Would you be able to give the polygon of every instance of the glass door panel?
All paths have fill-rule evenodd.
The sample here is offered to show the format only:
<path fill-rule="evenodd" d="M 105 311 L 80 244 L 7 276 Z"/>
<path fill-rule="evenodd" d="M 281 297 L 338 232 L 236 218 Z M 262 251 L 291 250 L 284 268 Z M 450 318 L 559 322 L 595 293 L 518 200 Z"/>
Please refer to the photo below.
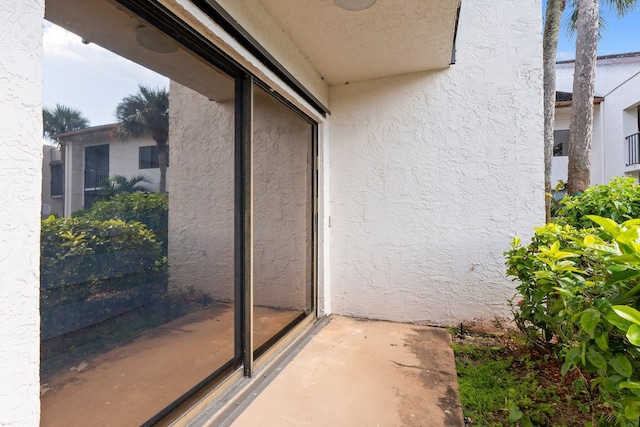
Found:
<path fill-rule="evenodd" d="M 313 309 L 312 298 L 313 271 L 312 267 L 313 215 L 313 125 L 261 88 L 256 86 L 254 92 L 253 131 L 253 294 L 253 345 L 257 357 L 283 332 L 310 313 Z"/>
<path fill-rule="evenodd" d="M 44 91 L 45 107 L 68 103 L 88 117 L 90 124 L 55 136 L 44 149 L 48 158 L 61 158 L 65 184 L 56 216 L 43 219 L 41 263 L 41 398 L 42 426 L 141 425 L 187 397 L 198 385 L 240 366 L 238 291 L 239 286 L 237 242 L 243 237 L 237 219 L 242 206 L 237 201 L 235 90 L 236 80 L 165 36 L 148 23 L 106 1 L 97 1 L 88 6 L 82 1 L 48 0 L 46 5 L 45 46 L 65 40 L 64 55 L 57 49 L 45 50 Z M 92 203 L 84 205 L 70 198 L 86 196 L 85 190 L 91 189 Z M 107 116 L 98 111 L 109 102 Z M 51 183 L 43 183 L 43 188 L 52 188 Z M 145 43 L 150 37 L 156 45 Z"/>

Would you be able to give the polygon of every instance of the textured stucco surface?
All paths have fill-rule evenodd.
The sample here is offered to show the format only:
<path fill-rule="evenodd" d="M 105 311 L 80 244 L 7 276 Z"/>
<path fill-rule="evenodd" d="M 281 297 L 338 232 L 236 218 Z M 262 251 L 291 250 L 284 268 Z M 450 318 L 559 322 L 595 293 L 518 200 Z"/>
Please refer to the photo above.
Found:
<path fill-rule="evenodd" d="M 211 100 L 173 81 L 169 92 L 172 111 L 170 130 L 172 145 L 172 178 L 170 192 L 170 229 L 169 258 L 172 284 L 179 287 L 191 286 L 219 300 L 233 300 L 234 230 L 233 204 L 234 192 L 233 100 L 222 104 Z M 255 96 L 254 137 L 254 265 L 254 300 L 256 305 L 299 309 L 308 307 L 310 295 L 304 289 L 309 286 L 310 272 L 307 232 L 311 212 L 308 174 L 311 126 L 269 96 L 263 94 Z"/>
<path fill-rule="evenodd" d="M 638 132 L 639 128 L 637 108 L 640 103 L 640 58 L 638 58 L 638 68 L 635 73 L 607 95 L 603 104 L 604 142 L 605 157 L 603 162 L 605 169 L 603 174 L 605 182 L 616 176 L 622 175 L 626 172 L 635 171 L 636 178 L 640 168 L 637 164 L 626 168 L 627 155 L 625 137 Z"/>
<path fill-rule="evenodd" d="M 345 11 L 332 0 L 260 0 L 282 29 L 305 54 L 316 69 L 329 84 L 344 83 L 413 72 L 447 68 L 451 61 L 458 0 L 428 0 L 378 1 L 365 10 L 356 12 Z"/>
<path fill-rule="evenodd" d="M 171 159 L 172 179 L 169 186 L 169 249 L 170 283 L 178 287 L 192 287 L 218 300 L 229 301 L 233 300 L 234 274 L 234 177 L 233 173 L 234 153 L 234 100 L 222 103 L 215 102 L 186 87 L 172 81 L 170 85 L 170 101 L 171 109 L 169 135 L 171 143 Z"/>
<path fill-rule="evenodd" d="M 260 89 L 254 101 L 254 181 L 254 203 L 253 207 L 254 221 L 254 301 L 255 305 L 294 309 L 310 308 L 311 264 L 311 204 L 310 155 L 312 138 L 311 125 Z"/>
<path fill-rule="evenodd" d="M 331 152 L 331 299 L 333 313 L 370 318 L 448 324 L 462 320 L 508 314 L 507 299 L 514 295 L 513 283 L 505 277 L 503 251 L 507 249 L 512 236 L 529 237 L 533 226 L 543 224 L 542 94 L 540 1 L 495 3 L 485 0 L 463 2 L 458 30 L 456 64 L 441 72 L 414 74 L 330 87 L 332 114 L 330 134 Z"/>
<path fill-rule="evenodd" d="M 299 49 L 286 35 L 276 22 L 267 12 L 259 0 L 221 0 L 217 2 L 274 57 L 308 90 L 325 105 L 329 105 L 328 92 L 328 86 Z M 243 48 L 231 37 L 212 21 L 200 10 L 188 0 L 161 0 L 167 7 L 207 37 L 228 54 L 249 70 L 275 88 L 279 88 L 286 97 L 311 115 L 316 113 L 299 96 L 288 90 L 283 82 Z"/>
<path fill-rule="evenodd" d="M 2 277 L 0 289 L 0 402 L 0 426 L 37 426 L 39 421 L 39 244 L 42 162 L 42 19 L 44 12 L 43 1 L 8 0 L 0 3 L 0 22 L 2 22 L 0 68 L 0 132 L 2 140 L 0 151 L 0 192 L 2 199 L 0 206 L 0 273 Z"/>

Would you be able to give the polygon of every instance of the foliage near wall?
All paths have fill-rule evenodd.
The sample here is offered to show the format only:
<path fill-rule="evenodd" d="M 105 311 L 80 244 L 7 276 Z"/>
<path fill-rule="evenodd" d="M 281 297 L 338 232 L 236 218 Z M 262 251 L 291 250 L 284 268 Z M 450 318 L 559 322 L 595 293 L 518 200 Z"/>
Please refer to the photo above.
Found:
<path fill-rule="evenodd" d="M 560 206 L 555 216 L 555 222 L 561 224 L 569 224 L 575 227 L 592 227 L 594 223 L 585 216 L 588 215 L 597 215 L 620 222 L 635 218 L 640 218 L 640 190 L 636 185 L 635 179 L 628 177 L 616 177 L 606 185 L 597 185 L 590 187 L 578 196 L 566 197 L 559 201 Z"/>
<path fill-rule="evenodd" d="M 88 327 L 102 323 L 146 304 L 162 296 L 167 290 L 167 263 L 160 244 L 152 231 L 139 222 L 126 222 L 120 219 L 102 221 L 85 218 L 56 218 L 52 216 L 42 221 L 41 238 L 41 281 L 40 294 L 41 316 L 41 341 L 48 341 L 62 336 L 71 348 L 83 344 Z M 63 346 L 43 343 L 43 353 L 59 353 L 68 350 Z"/>
<path fill-rule="evenodd" d="M 168 233 L 168 193 L 163 194 L 143 192 L 134 192 L 136 193 L 118 194 L 107 200 L 96 202 L 91 209 L 76 212 L 74 216 L 96 221 L 121 220 L 127 222 L 138 222 L 146 225 L 147 229 L 154 233 L 156 239 L 161 243 L 166 256 Z"/>
<path fill-rule="evenodd" d="M 591 387 L 605 405 L 614 409 L 612 418 L 595 420 L 594 425 L 638 426 L 640 419 L 640 313 L 636 309 L 640 308 L 640 218 L 640 198 L 630 179 L 616 179 L 607 186 L 598 186 L 588 189 L 583 195 L 566 200 L 560 211 L 562 216 L 553 223 L 537 229 L 529 245 L 523 246 L 518 239 L 514 240 L 511 250 L 507 252 L 507 273 L 518 281 L 518 302 L 512 305 L 516 323 L 533 345 L 554 351 L 563 363 L 562 374 L 577 368 L 595 374 Z"/>

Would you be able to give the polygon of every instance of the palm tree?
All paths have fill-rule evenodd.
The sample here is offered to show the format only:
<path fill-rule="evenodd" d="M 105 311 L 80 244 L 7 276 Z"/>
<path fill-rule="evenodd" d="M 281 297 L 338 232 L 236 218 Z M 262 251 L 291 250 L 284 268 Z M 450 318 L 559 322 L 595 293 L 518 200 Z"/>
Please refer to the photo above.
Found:
<path fill-rule="evenodd" d="M 101 198 L 108 199 L 118 194 L 141 192 L 148 191 L 141 183 L 147 183 L 151 182 L 143 175 L 135 175 L 128 179 L 124 176 L 120 175 L 113 175 L 102 184 L 100 192 Z"/>
<path fill-rule="evenodd" d="M 43 107 L 43 136 L 48 139 L 53 141 L 55 135 L 69 132 L 85 128 L 89 126 L 89 121 L 79 110 L 60 104 L 56 104 L 55 108 Z"/>
<path fill-rule="evenodd" d="M 550 211 L 551 203 L 550 195 L 552 191 L 551 174 L 551 168 L 553 155 L 554 139 L 553 134 L 555 118 L 556 69 L 555 67 L 559 32 L 562 14 L 565 8 L 566 0 L 548 0 L 547 4 L 543 40 L 543 70 L 544 100 L 544 153 L 545 175 L 545 212 L 546 222 L 549 222 L 551 217 Z"/>
<path fill-rule="evenodd" d="M 551 189 L 551 165 L 553 153 L 553 137 L 555 98 L 555 59 L 557 48 L 559 25 L 559 21 L 566 5 L 566 0 L 548 0 L 544 34 L 543 39 L 544 85 L 544 94 L 545 184 L 545 192 L 549 193 Z M 579 150 L 588 156 L 588 165 L 584 161 L 584 156 L 574 160 L 573 168 L 569 168 L 568 194 L 573 194 L 583 191 L 589 184 L 590 166 L 591 132 L 593 122 L 592 111 L 590 120 L 580 109 L 578 113 L 580 123 L 569 127 L 585 130 L 584 120 L 589 120 L 589 141 L 575 139 L 578 143 L 578 147 L 574 148 L 573 155 L 570 147 L 569 160 L 576 155 Z M 571 0 L 571 15 L 568 27 L 571 32 L 578 29 L 578 12 L 583 7 L 587 7 L 589 11 L 588 16 L 591 21 L 595 20 L 597 30 L 604 27 L 604 22 L 600 19 L 598 11 L 599 5 L 597 0 L 587 3 L 582 0 Z M 639 0 L 605 0 L 605 4 L 615 9 L 620 18 L 637 6 Z M 591 22 L 589 33 L 584 33 L 586 27 L 577 36 L 577 40 L 583 38 L 583 43 L 580 48 L 576 47 L 576 52 L 580 49 L 584 50 L 584 43 L 589 43 L 594 52 L 596 51 L 599 33 L 593 38 L 593 22 Z M 583 77 L 590 75 L 595 76 L 595 56 L 592 65 L 582 69 Z M 579 108 L 592 110 L 593 84 L 589 97 L 589 106 L 583 105 Z M 580 173 L 581 177 L 585 176 L 586 169 L 586 185 L 584 179 L 576 177 L 572 180 L 572 173 Z M 547 220 L 549 220 L 550 199 L 546 199 Z M 575 103 L 576 89 L 574 85 L 574 100 L 572 104 L 572 123 L 574 119 L 573 106 Z M 578 70 L 578 63 L 586 58 L 579 59 L 576 53 L 576 75 Z M 571 180 L 581 184 L 577 187 L 571 187 Z M 579 86 L 583 87 L 585 81 L 581 80 Z"/>
<path fill-rule="evenodd" d="M 571 195 L 581 193 L 589 186 L 590 180 L 592 132 L 593 126 L 593 102 L 598 35 L 599 21 L 599 9 L 598 0 L 578 0 L 576 52 L 569 138 L 568 179 L 567 192 Z"/>
<path fill-rule="evenodd" d="M 119 141 L 125 141 L 129 138 L 149 135 L 156 141 L 160 173 L 159 192 L 166 193 L 166 177 L 169 119 L 169 106 L 168 91 L 163 88 L 155 88 L 139 85 L 138 93 L 126 96 L 117 106 L 115 114 L 118 122 L 112 133 L 113 138 Z"/>

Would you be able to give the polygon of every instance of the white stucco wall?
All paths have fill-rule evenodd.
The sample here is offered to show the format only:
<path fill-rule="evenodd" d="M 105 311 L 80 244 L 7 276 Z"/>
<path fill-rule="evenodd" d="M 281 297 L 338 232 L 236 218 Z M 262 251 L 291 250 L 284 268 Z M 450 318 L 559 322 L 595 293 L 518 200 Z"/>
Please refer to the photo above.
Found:
<path fill-rule="evenodd" d="M 311 125 L 279 102 L 259 89 L 254 99 L 254 158 L 253 162 L 254 176 L 253 184 L 254 200 L 253 208 L 254 218 L 254 300 L 255 305 L 292 309 L 310 309 L 311 263 L 311 191 L 310 160 L 312 137 Z"/>
<path fill-rule="evenodd" d="M 169 250 L 170 282 L 174 287 L 183 288 L 191 287 L 217 300 L 232 301 L 234 297 L 234 177 L 233 173 L 234 157 L 234 100 L 221 103 L 212 101 L 192 90 L 171 80 L 170 87 L 170 130 L 172 179 L 169 186 Z"/>
<path fill-rule="evenodd" d="M 0 133 L 0 192 L 2 199 L 0 206 L 0 274 L 1 278 L 0 298 L 0 426 L 38 426 L 39 419 L 39 244 L 42 162 L 42 19 L 44 12 L 43 1 L 6 0 L 0 3 L 0 20 L 2 27 L 0 66 Z"/>
<path fill-rule="evenodd" d="M 325 105 L 329 105 L 328 92 L 328 87 L 319 74 L 311 65 L 305 56 L 291 41 L 274 20 L 265 10 L 259 0 L 221 0 L 217 2 L 271 54 L 308 90 Z M 260 62 L 243 48 L 232 37 L 227 34 L 189 0 L 163 0 L 163 4 L 212 41 L 227 54 L 271 86 L 283 89 L 281 93 L 305 111 L 313 116 L 317 113 L 298 95 L 289 90 L 284 89 L 286 85 Z"/>
<path fill-rule="evenodd" d="M 170 137 L 172 144 L 172 179 L 170 188 L 169 247 L 170 280 L 174 287 L 192 287 L 218 300 L 229 301 L 233 299 L 234 263 L 234 101 L 215 102 L 173 81 L 170 87 L 171 116 Z M 306 176 L 311 139 L 311 126 L 274 99 L 262 94 L 254 97 L 254 206 L 253 240 L 254 244 L 254 301 L 256 305 L 296 309 L 308 307 L 310 294 L 304 290 L 311 276 L 307 248 L 307 225 L 311 214 L 310 183 Z"/>
<path fill-rule="evenodd" d="M 543 147 L 540 1 L 500 3 L 500 7 L 488 0 L 475 0 L 462 3 L 457 42 L 457 63 L 447 70 L 394 77 L 331 87 L 330 94 L 332 113 L 330 134 L 331 190 L 331 301 L 334 312 L 347 315 L 394 320 L 449 324 L 478 317 L 485 318 L 509 314 L 506 300 L 514 295 L 513 284 L 505 276 L 503 251 L 507 250 L 512 236 L 529 237 L 533 227 L 543 223 Z"/>
<path fill-rule="evenodd" d="M 640 73 L 636 73 L 608 94 L 604 103 L 604 121 L 606 141 L 605 178 L 610 179 L 614 176 L 622 175 L 626 172 L 637 171 L 640 167 L 637 165 L 626 167 L 627 157 L 625 138 L 630 135 L 639 131 L 638 122 L 637 107 L 640 103 Z"/>
<path fill-rule="evenodd" d="M 591 168 L 590 179 L 591 184 L 599 184 L 607 182 L 610 178 L 608 178 L 605 172 L 606 168 L 606 157 L 609 155 L 605 152 L 604 135 L 604 120 L 603 113 L 604 103 L 594 105 L 594 118 L 592 140 Z M 553 188 L 560 180 L 566 183 L 568 179 L 568 156 L 554 156 L 552 160 L 552 167 L 551 182 Z M 563 107 L 555 109 L 555 119 L 554 130 L 570 130 L 570 119 L 571 107 Z"/>
<path fill-rule="evenodd" d="M 591 184 L 605 184 L 614 177 L 637 171 L 638 166 L 626 167 L 625 137 L 637 131 L 637 113 L 631 110 L 640 103 L 640 57 L 602 59 L 597 61 L 595 93 L 604 97 L 604 101 L 594 107 L 594 126 L 592 138 L 591 177 Z M 574 62 L 558 64 L 556 70 L 558 91 L 572 92 Z M 559 179 L 566 180 L 568 158 L 554 158 L 552 169 L 552 183 Z M 556 129 L 569 129 L 570 108 L 557 108 L 556 113 Z"/>
<path fill-rule="evenodd" d="M 160 172 L 160 168 L 139 169 L 139 147 L 156 146 L 155 141 L 149 136 L 144 138 L 135 138 L 125 142 L 115 142 L 110 144 L 109 167 L 109 172 L 110 176 L 119 175 L 130 178 L 136 175 L 142 175 L 150 181 L 149 183 L 140 183 L 140 185 L 146 188 L 150 191 L 156 192 L 159 190 Z M 167 167 L 167 186 L 169 185 L 171 172 L 171 168 Z"/>
<path fill-rule="evenodd" d="M 595 82 L 595 94 L 603 97 L 627 79 L 640 71 L 640 57 L 631 57 L 629 58 L 603 59 L 597 60 L 597 66 Z M 558 91 L 573 92 L 573 76 L 575 64 L 574 62 L 560 63 L 556 65 L 556 86 Z"/>

